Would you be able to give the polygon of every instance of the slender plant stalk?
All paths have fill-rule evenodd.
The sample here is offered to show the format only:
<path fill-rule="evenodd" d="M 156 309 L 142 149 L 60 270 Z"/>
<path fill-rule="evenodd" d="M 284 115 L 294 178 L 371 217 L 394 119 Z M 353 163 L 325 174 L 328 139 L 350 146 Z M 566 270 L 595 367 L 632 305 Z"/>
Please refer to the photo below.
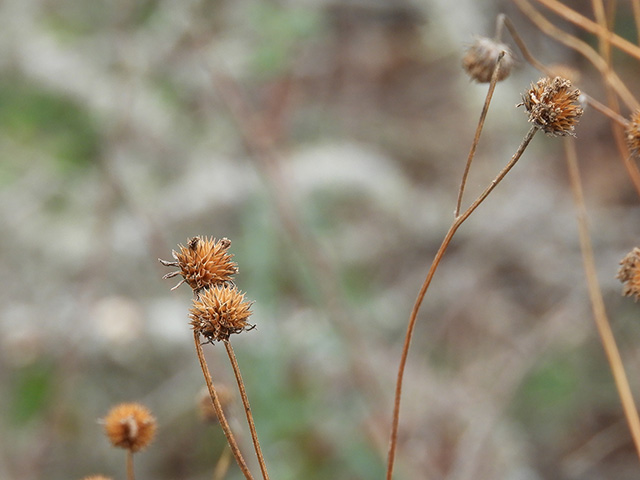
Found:
<path fill-rule="evenodd" d="M 486 198 L 516 164 L 533 138 L 538 129 L 534 125 L 526 135 L 518 149 L 509 162 L 499 173 L 489 185 L 463 213 L 456 216 L 432 262 L 428 272 L 419 292 L 410 315 L 406 333 L 397 376 L 393 416 L 392 421 L 386 479 L 391 480 L 393 476 L 393 470 L 397 445 L 397 440 L 403 380 L 410 345 L 418 314 L 424 298 L 435 272 L 455 233 L 462 224 Z"/>
<path fill-rule="evenodd" d="M 133 452 L 129 449 L 127 449 L 126 463 L 127 477 L 128 480 L 135 480 L 133 461 Z"/>
<path fill-rule="evenodd" d="M 254 480 L 241 453 L 232 431 L 225 416 L 212 380 L 204 354 L 198 333 L 194 331 L 194 342 L 198 358 L 212 402 L 220 424 L 227 439 L 229 445 L 239 467 L 247 480 Z"/>
<path fill-rule="evenodd" d="M 454 215 L 455 217 L 459 216 L 463 195 L 472 161 L 474 157 L 491 101 L 497 81 L 497 75 L 502 61 L 506 52 L 502 51 L 499 55 L 493 70 L 488 90 L 475 134 L 470 150 L 463 174 L 459 190 L 456 207 Z M 503 25 L 499 21 L 498 25 Z M 501 31 L 501 27 L 496 29 Z"/>
<path fill-rule="evenodd" d="M 245 411 L 253 442 L 256 453 L 264 480 L 268 480 L 269 476 L 267 472 L 266 464 L 262 453 L 255 426 L 248 398 L 234 351 L 228 339 L 224 344 L 232 366 L 236 379 Z"/>
<path fill-rule="evenodd" d="M 575 205 L 578 224 L 581 250 L 588 290 L 595 321 L 614 379 L 619 394 L 626 419 L 629 426 L 637 454 L 640 459 L 640 419 L 623 364 L 607 315 L 597 277 L 594 258 L 587 221 L 587 216 L 575 146 L 573 139 L 565 139 L 565 152 L 568 166 L 570 182 Z"/>

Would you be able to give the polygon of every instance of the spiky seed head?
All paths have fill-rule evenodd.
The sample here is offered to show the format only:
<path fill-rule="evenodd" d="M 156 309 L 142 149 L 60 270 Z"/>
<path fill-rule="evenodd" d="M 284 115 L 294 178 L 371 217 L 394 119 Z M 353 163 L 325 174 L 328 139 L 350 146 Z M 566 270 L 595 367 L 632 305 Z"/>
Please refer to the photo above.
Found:
<path fill-rule="evenodd" d="M 640 155 L 640 110 L 637 110 L 631 117 L 627 125 L 626 130 L 626 138 L 628 147 L 632 155 L 636 157 Z"/>
<path fill-rule="evenodd" d="M 573 88 L 570 81 L 561 77 L 546 77 L 531 85 L 530 89 L 522 96 L 522 102 L 517 106 L 524 106 L 530 116 L 528 120 L 549 135 L 558 136 L 574 135 L 575 126 L 583 112 L 582 108 L 579 103 L 580 91 Z"/>
<path fill-rule="evenodd" d="M 508 46 L 485 37 L 477 37 L 474 42 L 468 48 L 462 62 L 463 67 L 469 76 L 478 83 L 489 83 L 498 57 L 503 50 L 505 53 L 500 65 L 497 75 L 497 81 L 503 80 L 509 76 L 515 63 L 513 55 Z"/>
<path fill-rule="evenodd" d="M 189 316 L 191 320 L 190 323 L 194 331 L 206 338 L 210 342 L 228 340 L 231 334 L 238 333 L 253 327 L 247 322 L 251 314 L 250 308 L 252 303 L 244 300 L 244 294 L 237 290 L 236 286 L 228 285 L 217 285 L 201 292 L 198 298 L 194 299 Z"/>
<path fill-rule="evenodd" d="M 122 403 L 112 408 L 103 420 L 105 432 L 113 446 L 130 450 L 132 452 L 136 452 L 148 446 L 154 438 L 156 429 L 156 421 L 147 408 L 139 403 Z"/>
<path fill-rule="evenodd" d="M 619 262 L 621 266 L 616 277 L 623 283 L 623 289 L 622 294 L 625 296 L 635 296 L 636 302 L 640 297 L 640 248 L 636 247 Z"/>
<path fill-rule="evenodd" d="M 172 252 L 176 262 L 171 262 L 160 260 L 164 265 L 179 267 L 179 271 L 169 273 L 162 278 L 169 278 L 180 275 L 184 278 L 175 288 L 186 282 L 195 292 L 199 292 L 214 285 L 232 282 L 232 276 L 238 272 L 237 264 L 232 261 L 233 256 L 227 252 L 231 244 L 230 240 L 224 237 L 220 240 L 197 236 L 187 240 L 187 246 L 179 245 L 179 251 Z"/>

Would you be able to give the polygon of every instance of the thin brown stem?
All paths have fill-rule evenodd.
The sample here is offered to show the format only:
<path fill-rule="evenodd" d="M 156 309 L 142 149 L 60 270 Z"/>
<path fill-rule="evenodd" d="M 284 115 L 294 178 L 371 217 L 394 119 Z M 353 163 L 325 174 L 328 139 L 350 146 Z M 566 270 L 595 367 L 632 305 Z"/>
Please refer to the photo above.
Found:
<path fill-rule="evenodd" d="M 129 449 L 127 450 L 126 461 L 127 479 L 130 480 L 135 480 L 134 470 L 133 457 L 133 452 Z"/>
<path fill-rule="evenodd" d="M 546 75 L 550 75 L 549 69 L 542 63 L 535 58 L 530 52 L 511 21 L 507 16 L 502 15 L 503 22 L 519 49 L 526 61 L 535 68 Z"/>
<path fill-rule="evenodd" d="M 203 351 L 198 332 L 194 332 L 194 342 L 198 358 L 210 396 L 220 424 L 227 439 L 229 445 L 239 467 L 247 480 L 254 480 L 241 453 L 232 431 L 225 416 L 211 377 L 211 376 Z"/>
<path fill-rule="evenodd" d="M 396 382 L 394 406 L 390 438 L 386 479 L 391 480 L 393 476 L 393 470 L 396 452 L 403 379 L 411 341 L 417 318 L 422 303 L 436 270 L 454 235 L 462 224 L 488 196 L 514 166 L 520 158 L 538 130 L 534 125 L 529 131 L 508 164 L 503 168 L 489 185 L 461 215 L 456 216 L 432 262 L 425 279 L 421 287 L 410 315 L 401 356 Z"/>
<path fill-rule="evenodd" d="M 614 379 L 622 405 L 625 416 L 628 423 L 637 453 L 640 459 L 640 420 L 638 413 L 621 357 L 608 319 L 600 287 L 598 283 L 593 251 L 588 228 L 586 208 L 582 188 L 575 144 L 571 139 L 566 139 L 565 144 L 565 150 L 569 173 L 570 183 L 575 205 L 578 224 L 581 250 L 588 290 L 595 321 Z"/>
<path fill-rule="evenodd" d="M 459 216 L 463 195 L 472 161 L 474 157 L 484 124 L 497 81 L 497 77 L 500 66 L 506 52 L 502 50 L 497 59 L 492 74 L 489 86 L 483 107 L 470 150 L 461 181 L 458 196 L 456 207 L 454 214 L 455 217 Z"/>
<path fill-rule="evenodd" d="M 264 480 L 268 480 L 269 476 L 267 472 L 266 464 L 261 449 L 250 406 L 249 401 L 236 357 L 230 342 L 227 339 L 224 343 L 229 359 L 231 363 L 238 386 L 242 401 L 244 407 L 254 446 Z"/>
<path fill-rule="evenodd" d="M 218 461 L 214 470 L 213 476 L 213 480 L 223 480 L 227 474 L 231 461 L 231 451 L 229 448 L 225 447 Z"/>

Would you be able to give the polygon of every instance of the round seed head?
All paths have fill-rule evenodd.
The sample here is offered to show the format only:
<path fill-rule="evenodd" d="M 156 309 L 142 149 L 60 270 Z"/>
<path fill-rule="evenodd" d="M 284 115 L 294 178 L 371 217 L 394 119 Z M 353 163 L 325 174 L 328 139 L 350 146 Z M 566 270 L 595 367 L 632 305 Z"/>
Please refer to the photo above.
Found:
<path fill-rule="evenodd" d="M 226 238 L 219 240 L 196 236 L 188 240 L 186 246 L 179 245 L 179 252 L 173 251 L 175 262 L 160 261 L 165 265 L 179 267 L 179 271 L 169 273 L 163 278 L 169 278 L 179 275 L 183 276 L 183 280 L 175 288 L 185 281 L 196 293 L 213 285 L 232 282 L 232 277 L 238 270 L 237 266 L 232 260 L 232 254 L 226 253 L 232 242 Z"/>
<path fill-rule="evenodd" d="M 522 102 L 518 106 L 524 105 L 529 115 L 529 121 L 549 135 L 560 136 L 574 135 L 575 126 L 583 112 L 578 100 L 580 96 L 580 90 L 572 88 L 571 81 L 561 77 L 546 77 L 541 79 L 536 83 L 531 85 L 530 89 L 522 96 Z"/>
<path fill-rule="evenodd" d="M 122 403 L 112 408 L 103 421 L 106 434 L 113 446 L 130 450 L 136 452 L 146 447 L 153 440 L 156 429 L 156 421 L 147 408 L 140 404 L 136 403 Z"/>
<path fill-rule="evenodd" d="M 253 328 L 247 321 L 252 312 L 250 312 L 251 302 L 244 301 L 244 294 L 240 292 L 233 286 L 225 285 L 212 287 L 201 292 L 198 298 L 194 300 L 189 316 L 191 320 L 190 323 L 194 331 L 205 337 L 210 342 L 228 340 L 231 334 L 238 333 Z"/>
<path fill-rule="evenodd" d="M 632 156 L 636 157 L 640 155 L 640 109 L 632 115 L 628 124 L 626 128 L 626 134 L 627 144 L 631 152 Z"/>
<path fill-rule="evenodd" d="M 636 302 L 640 297 L 640 248 L 636 247 L 619 262 L 621 266 L 616 277 L 623 283 L 623 289 L 622 294 L 625 296 L 635 296 Z"/>
<path fill-rule="evenodd" d="M 505 53 L 500 65 L 497 75 L 497 81 L 503 80 L 509 76 L 514 65 L 515 61 L 512 53 L 508 46 L 485 37 L 477 37 L 472 45 L 468 47 L 462 62 L 463 67 L 469 76 L 478 83 L 489 83 L 499 55 L 503 50 Z"/>

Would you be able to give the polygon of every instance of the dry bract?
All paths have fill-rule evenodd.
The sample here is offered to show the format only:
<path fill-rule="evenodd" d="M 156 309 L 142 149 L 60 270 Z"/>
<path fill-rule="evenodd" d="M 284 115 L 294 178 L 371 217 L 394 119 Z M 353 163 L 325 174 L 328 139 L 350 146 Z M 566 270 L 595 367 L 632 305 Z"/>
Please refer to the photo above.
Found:
<path fill-rule="evenodd" d="M 621 266 L 617 275 L 617 277 L 623 284 L 623 296 L 635 296 L 636 302 L 640 297 L 640 248 L 636 247 L 619 262 Z"/>
<path fill-rule="evenodd" d="M 244 294 L 240 292 L 233 286 L 224 285 L 212 287 L 201 292 L 198 298 L 193 301 L 193 305 L 190 311 L 191 325 L 196 332 L 203 336 L 210 342 L 228 340 L 231 334 L 238 333 L 253 327 L 247 321 L 251 314 L 251 302 L 244 301 Z"/>
<path fill-rule="evenodd" d="M 463 67 L 470 77 L 477 82 L 482 83 L 489 83 L 498 58 L 498 57 L 503 50 L 505 53 L 497 74 L 497 81 L 503 80 L 509 76 L 514 64 L 514 58 L 508 46 L 485 37 L 478 37 L 468 49 L 462 61 Z"/>
<path fill-rule="evenodd" d="M 626 134 L 627 144 L 634 158 L 640 154 L 640 109 L 632 115 L 628 124 L 626 128 Z"/>
<path fill-rule="evenodd" d="M 232 242 L 226 238 L 219 240 L 196 236 L 188 240 L 187 246 L 179 245 L 180 252 L 172 251 L 175 262 L 160 260 L 163 265 L 177 267 L 181 270 L 164 275 L 164 279 L 181 275 L 184 279 L 176 285 L 174 289 L 186 282 L 196 292 L 210 287 L 217 284 L 232 282 L 232 276 L 238 272 L 237 265 L 231 260 L 233 255 L 226 253 Z"/>
<path fill-rule="evenodd" d="M 156 420 L 145 406 L 137 403 L 122 403 L 112 408 L 104 419 L 104 426 L 106 434 L 111 442 L 114 446 L 136 452 L 148 446 L 154 438 L 156 429 Z"/>
<path fill-rule="evenodd" d="M 575 126 L 583 112 L 578 102 L 580 91 L 573 88 L 570 81 L 561 77 L 546 77 L 541 79 L 536 83 L 531 85 L 530 89 L 523 95 L 523 101 L 518 106 L 523 105 L 529 114 L 529 121 L 548 134 L 558 136 L 574 135 Z"/>

